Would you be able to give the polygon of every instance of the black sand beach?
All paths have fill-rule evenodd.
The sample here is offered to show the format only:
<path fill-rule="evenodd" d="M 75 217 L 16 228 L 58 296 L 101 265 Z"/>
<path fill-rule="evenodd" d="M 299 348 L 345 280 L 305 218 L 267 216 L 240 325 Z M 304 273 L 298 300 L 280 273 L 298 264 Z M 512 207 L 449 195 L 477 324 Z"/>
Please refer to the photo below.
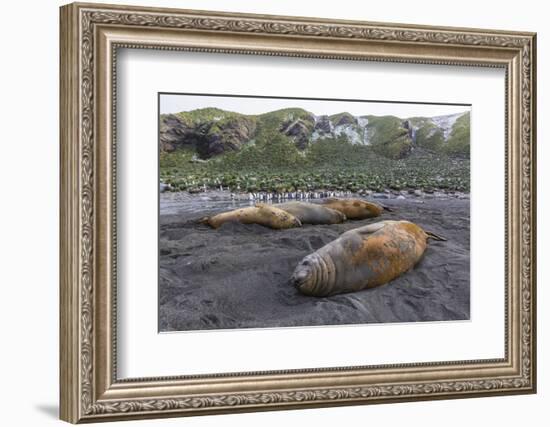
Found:
<path fill-rule="evenodd" d="M 161 198 L 160 233 L 159 326 L 160 332 L 197 330 L 401 322 L 465 320 L 470 317 L 470 202 L 468 197 L 441 196 L 403 197 L 378 200 L 394 210 L 378 218 L 335 225 L 305 226 L 288 230 L 273 230 L 257 225 L 227 224 L 215 230 L 196 221 L 203 216 L 250 204 L 206 195 L 190 195 L 182 193 L 162 193 Z M 392 282 L 377 288 L 323 298 L 304 296 L 287 282 L 298 262 L 305 256 L 333 240 L 345 231 L 384 219 L 406 219 L 447 238 L 447 242 L 431 241 L 422 259 L 415 268 Z"/>

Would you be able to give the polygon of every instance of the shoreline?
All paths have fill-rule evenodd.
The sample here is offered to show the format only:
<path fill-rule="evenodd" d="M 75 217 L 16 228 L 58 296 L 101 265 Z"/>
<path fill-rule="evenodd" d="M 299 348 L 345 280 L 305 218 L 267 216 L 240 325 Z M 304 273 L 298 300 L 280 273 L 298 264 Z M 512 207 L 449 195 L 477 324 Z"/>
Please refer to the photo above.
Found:
<path fill-rule="evenodd" d="M 282 194 L 260 193 L 236 193 L 226 190 L 208 190 L 200 193 L 191 193 L 187 191 L 176 192 L 172 191 L 160 193 L 159 202 L 159 213 L 160 217 L 175 215 L 191 215 L 195 216 L 202 215 L 210 215 L 223 210 L 230 210 L 253 205 L 257 203 L 276 204 L 292 201 L 298 201 L 308 203 L 317 203 L 329 197 L 346 198 L 358 198 L 383 204 L 408 201 L 417 204 L 423 204 L 433 200 L 464 200 L 469 202 L 470 193 L 436 191 L 430 194 L 419 190 L 413 192 L 390 190 L 382 193 L 372 192 L 353 193 L 349 192 L 314 192 L 304 195 L 294 193 Z"/>
<path fill-rule="evenodd" d="M 285 193 L 265 192 L 234 192 L 227 189 L 207 189 L 196 192 L 161 190 L 160 195 L 166 199 L 183 197 L 184 198 L 212 198 L 242 201 L 272 201 L 276 202 L 289 200 L 304 201 L 313 201 L 331 197 L 342 198 L 362 198 L 385 199 L 446 198 L 469 199 L 471 193 L 458 191 L 441 189 L 427 190 L 414 189 L 400 190 L 386 189 L 380 192 L 376 192 L 371 190 L 366 190 L 357 192 L 343 191 L 318 190 L 307 192 L 289 192 Z"/>

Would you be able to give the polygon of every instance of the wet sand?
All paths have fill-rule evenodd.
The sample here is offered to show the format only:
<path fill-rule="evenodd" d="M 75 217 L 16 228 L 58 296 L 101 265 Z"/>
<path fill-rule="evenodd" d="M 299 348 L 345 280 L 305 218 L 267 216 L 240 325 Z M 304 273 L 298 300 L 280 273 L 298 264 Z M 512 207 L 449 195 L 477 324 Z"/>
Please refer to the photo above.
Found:
<path fill-rule="evenodd" d="M 250 204 L 228 200 L 227 194 L 197 195 L 162 193 L 161 198 L 160 235 L 159 330 L 168 331 L 332 325 L 398 322 L 465 320 L 470 317 L 470 202 L 468 198 L 434 197 L 391 198 L 378 201 L 394 210 L 378 218 L 335 225 L 305 226 L 288 230 L 273 230 L 257 225 L 226 224 L 216 230 L 197 222 L 200 217 Z M 447 242 L 431 241 L 422 259 L 413 269 L 386 285 L 357 292 L 322 298 L 302 295 L 289 284 L 289 279 L 298 262 L 305 256 L 337 238 L 341 233 L 383 219 L 406 219 L 447 238 Z"/>

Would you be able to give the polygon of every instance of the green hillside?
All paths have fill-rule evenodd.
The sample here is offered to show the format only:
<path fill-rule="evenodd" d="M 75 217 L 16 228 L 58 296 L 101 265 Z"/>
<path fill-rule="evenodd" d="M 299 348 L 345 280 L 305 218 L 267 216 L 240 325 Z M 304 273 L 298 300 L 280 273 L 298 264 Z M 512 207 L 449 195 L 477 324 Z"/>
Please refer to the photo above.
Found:
<path fill-rule="evenodd" d="M 348 191 L 395 189 L 440 189 L 469 191 L 469 114 L 433 118 L 419 117 L 404 119 L 392 116 L 379 117 L 370 115 L 357 117 L 345 112 L 330 116 L 318 116 L 299 108 L 282 109 L 259 115 L 246 115 L 214 108 L 206 108 L 175 114 L 162 115 L 160 119 L 160 172 L 162 181 L 171 185 L 171 189 L 198 191 L 205 188 L 228 188 L 239 191 L 350 190 Z"/>

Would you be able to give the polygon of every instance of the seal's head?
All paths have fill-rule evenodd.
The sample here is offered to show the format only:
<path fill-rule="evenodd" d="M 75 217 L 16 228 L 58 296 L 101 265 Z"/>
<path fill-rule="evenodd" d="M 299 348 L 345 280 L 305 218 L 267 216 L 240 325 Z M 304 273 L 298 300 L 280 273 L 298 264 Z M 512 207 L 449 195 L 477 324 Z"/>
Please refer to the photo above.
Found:
<path fill-rule="evenodd" d="M 344 223 L 347 219 L 346 215 L 343 212 L 336 210 L 328 208 L 332 211 L 333 221 L 335 223 Z"/>
<path fill-rule="evenodd" d="M 363 219 L 367 218 L 376 217 L 380 215 L 383 210 L 381 206 L 375 203 L 370 202 L 363 200 L 354 199 L 348 202 L 351 206 L 350 207 L 350 215 L 357 219 Z"/>
<path fill-rule="evenodd" d="M 302 223 L 299 219 L 299 218 L 295 216 L 284 211 L 282 211 L 283 213 L 279 215 L 280 222 L 281 224 L 281 228 L 287 228 L 302 227 Z"/>
<path fill-rule="evenodd" d="M 346 215 L 347 219 L 363 219 L 377 217 L 382 213 L 383 209 L 380 205 L 361 199 L 344 199 L 330 198 L 324 200 L 322 203 L 327 207 L 338 210 Z"/>
<path fill-rule="evenodd" d="M 302 293 L 308 295 L 313 295 L 317 285 L 317 280 L 319 273 L 319 264 L 315 253 L 305 257 L 296 267 L 290 281 L 293 286 Z"/>

